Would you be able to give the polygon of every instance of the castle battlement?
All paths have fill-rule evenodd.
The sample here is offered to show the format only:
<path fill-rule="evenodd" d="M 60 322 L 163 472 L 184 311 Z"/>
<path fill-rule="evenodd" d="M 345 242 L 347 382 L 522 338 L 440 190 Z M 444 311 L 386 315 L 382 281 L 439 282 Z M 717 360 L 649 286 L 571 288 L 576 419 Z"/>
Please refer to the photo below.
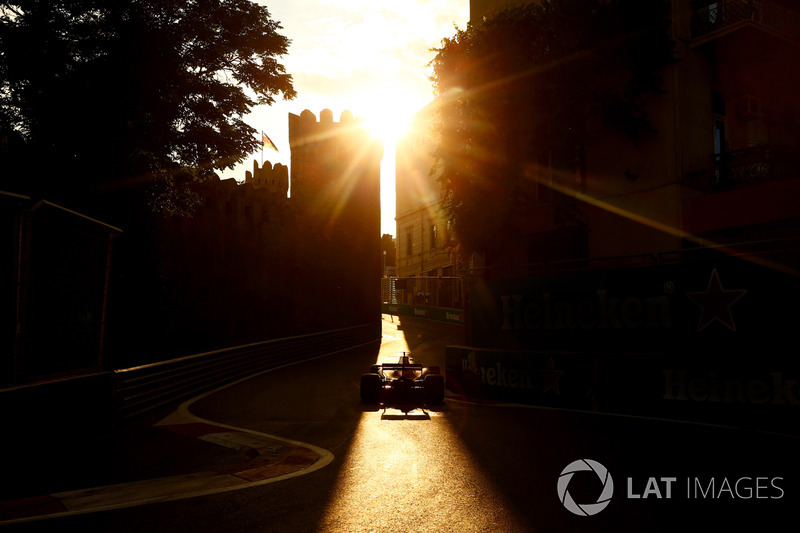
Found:
<path fill-rule="evenodd" d="M 269 161 L 265 161 L 262 167 L 259 168 L 258 162 L 253 160 L 253 172 L 247 171 L 245 175 L 245 184 L 251 184 L 254 189 L 266 188 L 269 193 L 273 193 L 281 195 L 285 197 L 288 193 L 289 181 L 288 167 L 278 163 L 273 166 Z"/>
<path fill-rule="evenodd" d="M 289 139 L 291 148 L 297 148 L 310 143 L 323 141 L 333 136 L 360 129 L 361 119 L 355 119 L 352 112 L 346 110 L 341 113 L 339 122 L 333 122 L 333 112 L 329 109 L 323 109 L 320 114 L 319 122 L 314 113 L 306 109 L 299 116 L 291 113 L 289 115 Z"/>
<path fill-rule="evenodd" d="M 350 111 L 342 112 L 339 122 L 333 122 L 333 112 L 328 108 L 320 112 L 319 122 L 312 111 L 305 110 L 299 115 L 289 114 L 289 142 L 291 149 L 291 185 L 293 202 L 298 210 L 305 212 L 310 216 L 320 217 L 324 213 L 346 210 L 346 206 L 357 206 L 360 194 L 367 194 L 365 188 L 379 187 L 382 144 L 369 135 L 361 119 L 355 119 Z"/>

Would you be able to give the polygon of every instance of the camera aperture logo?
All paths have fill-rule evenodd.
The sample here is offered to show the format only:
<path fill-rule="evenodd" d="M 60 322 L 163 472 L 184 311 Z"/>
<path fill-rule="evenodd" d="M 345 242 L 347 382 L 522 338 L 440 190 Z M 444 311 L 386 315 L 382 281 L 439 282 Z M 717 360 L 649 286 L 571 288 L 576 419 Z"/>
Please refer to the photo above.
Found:
<path fill-rule="evenodd" d="M 608 471 L 603 465 L 596 461 L 589 459 L 580 459 L 569 464 L 560 474 L 557 487 L 558 491 L 559 499 L 566 509 L 575 514 L 581 516 L 591 516 L 597 514 L 607 507 L 610 502 L 614 489 L 613 479 Z M 584 471 L 590 471 L 597 475 L 603 487 L 601 492 L 596 502 L 580 504 L 574 501 L 568 490 L 568 486 L 575 473 Z"/>

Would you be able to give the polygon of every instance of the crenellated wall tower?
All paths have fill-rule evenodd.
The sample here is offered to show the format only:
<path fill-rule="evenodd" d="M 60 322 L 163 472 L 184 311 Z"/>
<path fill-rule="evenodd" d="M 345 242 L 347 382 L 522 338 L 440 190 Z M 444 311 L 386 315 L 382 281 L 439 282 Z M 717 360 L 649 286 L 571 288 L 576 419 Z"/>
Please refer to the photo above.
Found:
<path fill-rule="evenodd" d="M 289 182 L 289 175 L 288 168 L 280 163 L 276 163 L 273 167 L 269 161 L 264 162 L 263 166 L 259 168 L 258 161 L 253 161 L 253 172 L 247 171 L 245 175 L 245 184 L 252 184 L 254 189 L 260 189 L 264 188 L 270 193 L 277 194 L 285 198 L 288 194 Z"/>
<path fill-rule="evenodd" d="M 314 294 L 324 293 L 334 296 L 341 306 L 359 314 L 364 322 L 380 317 L 380 163 L 383 152 L 382 144 L 368 133 L 361 122 L 348 111 L 343 112 L 339 122 L 333 122 L 333 112 L 326 109 L 321 112 L 319 122 L 311 111 L 305 110 L 299 115 L 289 114 L 289 139 L 291 151 L 291 208 L 301 241 L 298 247 L 299 263 L 309 270 L 308 287 Z"/>
<path fill-rule="evenodd" d="M 371 138 L 349 112 L 343 113 L 340 122 L 334 122 L 330 110 L 321 112 L 319 122 L 311 111 L 289 116 L 291 155 L 291 192 L 289 170 L 286 165 L 254 162 L 242 185 L 233 179 L 211 180 L 193 187 L 202 204 L 193 217 L 175 218 L 164 224 L 163 239 L 164 269 L 176 313 L 172 336 L 192 343 L 192 349 L 252 342 L 268 338 L 380 322 L 380 173 L 381 145 Z"/>

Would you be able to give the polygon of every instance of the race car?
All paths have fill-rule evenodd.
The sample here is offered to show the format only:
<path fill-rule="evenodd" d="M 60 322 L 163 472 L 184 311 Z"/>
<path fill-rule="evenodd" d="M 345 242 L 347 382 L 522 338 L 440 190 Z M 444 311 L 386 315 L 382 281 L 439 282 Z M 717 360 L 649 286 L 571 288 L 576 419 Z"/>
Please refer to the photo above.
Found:
<path fill-rule="evenodd" d="M 377 404 L 387 407 L 426 406 L 444 402 L 444 378 L 440 373 L 439 367 L 414 363 L 408 352 L 404 352 L 400 355 L 397 363 L 386 363 L 373 365 L 369 372 L 361 376 L 360 393 L 362 402 L 369 404 Z"/>

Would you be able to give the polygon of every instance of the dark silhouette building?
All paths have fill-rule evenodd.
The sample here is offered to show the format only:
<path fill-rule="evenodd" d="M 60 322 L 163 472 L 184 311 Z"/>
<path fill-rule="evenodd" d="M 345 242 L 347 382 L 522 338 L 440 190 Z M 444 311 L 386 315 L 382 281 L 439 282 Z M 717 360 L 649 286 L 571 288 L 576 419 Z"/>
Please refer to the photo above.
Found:
<path fill-rule="evenodd" d="M 289 114 L 289 134 L 291 150 L 291 180 L 286 166 L 265 162 L 260 168 L 257 162 L 241 184 L 232 179 L 202 183 L 193 188 L 201 205 L 192 217 L 173 217 L 165 222 L 161 245 L 167 306 L 172 324 L 169 337 L 174 351 L 186 352 L 374 322 L 380 320 L 380 169 L 382 149 L 347 111 L 343 113 L 340 122 L 334 122 L 330 110 L 322 110 L 319 121 L 308 109 L 300 115 Z"/>
<path fill-rule="evenodd" d="M 796 96 L 800 87 L 800 12 L 795 2 L 730 0 L 716 1 L 676 0 L 670 3 L 669 19 L 677 60 L 661 70 L 663 93 L 646 97 L 646 110 L 656 133 L 637 143 L 590 120 L 585 124 L 592 141 L 586 147 L 582 166 L 556 166 L 540 161 L 521 179 L 528 195 L 538 199 L 516 222 L 524 235 L 471 272 L 467 327 L 469 348 L 455 350 L 448 356 L 449 383 L 492 397 L 552 405 L 705 419 L 721 422 L 768 424 L 782 428 L 797 415 L 800 367 L 787 350 L 799 313 L 788 303 L 800 296 L 800 172 L 800 119 Z M 576 201 L 583 224 L 558 225 L 550 212 L 557 176 L 559 189 Z M 491 16 L 492 9 L 509 3 L 483 1 L 473 13 Z M 404 252 L 403 227 L 398 227 L 399 253 Z"/>

